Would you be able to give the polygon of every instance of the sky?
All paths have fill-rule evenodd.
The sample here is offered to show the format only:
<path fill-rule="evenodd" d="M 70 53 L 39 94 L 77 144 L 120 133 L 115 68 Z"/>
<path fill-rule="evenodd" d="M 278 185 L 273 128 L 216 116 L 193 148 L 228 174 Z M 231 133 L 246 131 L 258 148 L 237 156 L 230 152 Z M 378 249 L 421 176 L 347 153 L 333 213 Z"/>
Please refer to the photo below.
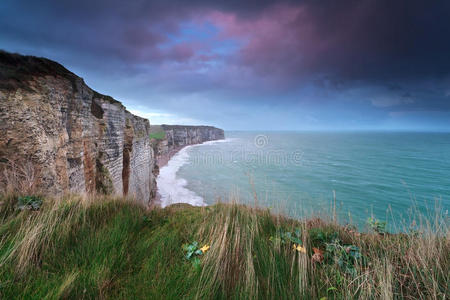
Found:
<path fill-rule="evenodd" d="M 450 131 L 450 1 L 384 0 L 301 0 L 297 1 L 241 0 L 79 0 L 75 1 L 59 0 L 0 0 L 0 49 L 23 54 L 47 57 L 60 63 L 84 79 L 91 88 L 120 100 L 131 112 L 150 119 L 151 124 L 172 124 L 213 125 L 229 130 L 397 130 Z"/>

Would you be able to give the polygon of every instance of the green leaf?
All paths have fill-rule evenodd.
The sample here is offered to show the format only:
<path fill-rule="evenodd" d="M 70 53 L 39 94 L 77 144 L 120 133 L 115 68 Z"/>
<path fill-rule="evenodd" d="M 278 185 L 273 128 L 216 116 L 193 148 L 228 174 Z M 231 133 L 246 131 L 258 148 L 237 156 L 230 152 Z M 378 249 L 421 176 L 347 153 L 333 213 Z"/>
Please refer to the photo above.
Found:
<path fill-rule="evenodd" d="M 39 196 L 35 196 L 33 195 L 31 196 L 26 196 L 18 197 L 18 199 L 17 208 L 21 210 L 25 209 L 34 210 L 39 210 L 43 202 L 43 201 Z"/>
<path fill-rule="evenodd" d="M 281 233 L 281 238 L 292 242 L 298 244 L 302 245 L 303 244 L 301 239 L 297 237 L 292 236 L 292 234 L 291 232 Z"/>
<path fill-rule="evenodd" d="M 197 257 L 196 257 L 192 260 L 192 264 L 194 268 L 196 271 L 200 271 L 201 269 L 201 262 L 199 258 Z"/>

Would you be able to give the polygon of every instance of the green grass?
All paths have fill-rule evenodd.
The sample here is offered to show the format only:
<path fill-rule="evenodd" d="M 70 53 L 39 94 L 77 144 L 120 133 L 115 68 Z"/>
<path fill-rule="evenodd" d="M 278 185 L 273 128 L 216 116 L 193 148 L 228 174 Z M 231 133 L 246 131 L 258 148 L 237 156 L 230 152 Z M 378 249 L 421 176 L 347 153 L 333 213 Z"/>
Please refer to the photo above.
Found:
<path fill-rule="evenodd" d="M 17 197 L 12 195 L 0 197 L 0 299 L 95 299 L 99 298 L 110 299 L 248 299 L 252 298 L 273 299 L 346 299 L 357 298 L 368 299 L 413 298 L 442 299 L 448 296 L 450 243 L 447 225 L 439 223 L 438 232 L 432 232 L 423 227 L 423 231 L 413 235 L 399 234 L 395 235 L 374 233 L 360 234 L 349 228 L 318 219 L 299 221 L 272 214 L 267 210 L 257 209 L 235 204 L 220 204 L 202 208 L 185 205 L 176 205 L 163 209 L 148 210 L 132 201 L 102 197 L 87 199 L 75 196 L 67 196 L 60 200 L 45 199 L 39 211 L 15 209 Z M 194 242 L 212 247 L 203 255 L 199 255 L 200 267 L 196 268 L 191 261 L 186 259 L 182 245 Z M 322 249 L 325 259 L 321 262 L 312 262 L 313 247 Z M 293 241 L 302 243 L 307 253 L 293 250 Z M 361 258 L 348 250 L 351 245 L 358 248 Z"/>
<path fill-rule="evenodd" d="M 152 139 L 161 140 L 165 138 L 165 132 L 163 131 L 160 132 L 150 133 L 150 139 Z"/>

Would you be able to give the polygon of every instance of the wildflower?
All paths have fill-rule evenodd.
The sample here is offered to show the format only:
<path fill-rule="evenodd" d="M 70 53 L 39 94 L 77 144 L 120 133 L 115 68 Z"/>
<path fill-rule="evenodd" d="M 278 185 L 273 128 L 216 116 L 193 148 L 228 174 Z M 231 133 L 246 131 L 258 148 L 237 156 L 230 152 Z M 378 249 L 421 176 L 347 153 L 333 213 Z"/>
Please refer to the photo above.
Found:
<path fill-rule="evenodd" d="M 210 246 L 209 245 L 205 245 L 201 248 L 199 249 L 203 252 L 201 253 L 204 253 L 209 250 Z"/>
<path fill-rule="evenodd" d="M 294 252 L 295 250 L 302 253 L 306 253 L 306 248 L 300 245 L 301 244 L 296 245 L 298 244 L 294 244 L 293 247 Z"/>
<path fill-rule="evenodd" d="M 317 248 L 312 248 L 314 252 L 314 253 L 312 257 L 312 261 L 315 262 L 319 262 L 319 263 L 323 261 L 324 260 L 323 251 Z"/>

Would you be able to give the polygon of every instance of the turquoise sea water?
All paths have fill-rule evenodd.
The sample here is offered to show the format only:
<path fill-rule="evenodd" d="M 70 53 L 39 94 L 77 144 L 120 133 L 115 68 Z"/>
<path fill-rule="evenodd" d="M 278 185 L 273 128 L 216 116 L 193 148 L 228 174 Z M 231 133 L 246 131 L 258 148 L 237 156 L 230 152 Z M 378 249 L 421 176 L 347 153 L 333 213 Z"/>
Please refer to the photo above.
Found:
<path fill-rule="evenodd" d="M 220 199 L 227 202 L 231 197 L 238 198 L 241 203 L 253 203 L 279 210 L 295 218 L 323 212 L 328 215 L 335 195 L 340 220 L 344 223 L 349 221 L 361 227 L 371 215 L 392 224 L 403 220 L 407 223 L 412 209 L 425 214 L 434 214 L 436 204 L 444 215 L 450 206 L 450 133 L 354 132 L 226 132 L 226 141 L 213 142 L 185 148 L 170 162 L 158 180 L 163 198 L 163 203 L 186 202 L 198 205 L 215 203 Z"/>

